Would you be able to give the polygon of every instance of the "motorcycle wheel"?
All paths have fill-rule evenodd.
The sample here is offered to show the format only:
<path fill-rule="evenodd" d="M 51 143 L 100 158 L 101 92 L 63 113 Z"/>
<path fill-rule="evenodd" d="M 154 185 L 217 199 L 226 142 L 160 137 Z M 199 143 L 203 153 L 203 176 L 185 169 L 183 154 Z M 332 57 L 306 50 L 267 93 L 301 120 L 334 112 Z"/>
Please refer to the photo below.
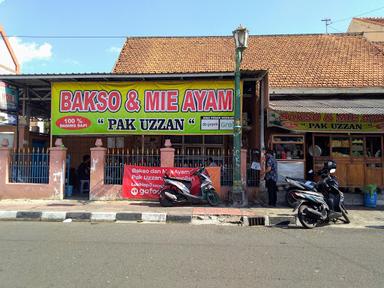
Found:
<path fill-rule="evenodd" d="M 291 192 L 294 190 L 297 190 L 294 188 L 289 188 L 288 190 L 287 188 L 286 195 L 286 201 L 289 207 L 293 208 L 295 207 L 296 199 L 292 196 Z"/>
<path fill-rule="evenodd" d="M 318 220 L 309 216 L 306 211 L 310 206 L 307 204 L 302 204 L 299 208 L 298 213 L 298 217 L 300 222 L 304 228 L 311 229 L 316 227 L 318 223 Z"/>
<path fill-rule="evenodd" d="M 344 207 L 342 207 L 341 210 L 342 215 L 344 219 L 339 219 L 346 224 L 349 224 L 350 222 L 349 217 L 347 215 L 346 211 Z"/>
<path fill-rule="evenodd" d="M 164 207 L 171 207 L 173 206 L 173 202 L 169 199 L 166 197 L 165 192 L 172 193 L 173 195 L 173 191 L 169 190 L 164 190 L 162 191 L 161 192 L 159 198 L 160 205 Z"/>
<path fill-rule="evenodd" d="M 220 201 L 220 198 L 218 194 L 215 190 L 211 189 L 212 190 L 208 191 L 207 195 L 207 199 L 208 203 L 212 206 L 216 206 L 219 205 Z"/>

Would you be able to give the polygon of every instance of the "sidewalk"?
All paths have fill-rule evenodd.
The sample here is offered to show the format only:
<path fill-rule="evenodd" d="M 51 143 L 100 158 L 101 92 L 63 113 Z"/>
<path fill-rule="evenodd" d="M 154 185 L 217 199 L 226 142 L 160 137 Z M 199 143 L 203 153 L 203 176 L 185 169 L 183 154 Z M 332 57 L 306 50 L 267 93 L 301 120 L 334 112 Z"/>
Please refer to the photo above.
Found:
<path fill-rule="evenodd" d="M 240 224 L 249 226 L 260 225 L 274 226 L 277 225 L 296 225 L 296 219 L 292 212 L 292 208 L 282 207 L 276 208 L 254 207 L 243 208 L 199 206 L 171 207 L 161 207 L 158 202 L 142 201 L 94 201 L 72 200 L 0 200 L 0 220 L 24 220 L 47 221 L 62 221 L 71 219 L 66 221 L 107 221 L 111 222 L 118 221 L 182 223 L 203 224 Z M 338 227 L 353 228 L 360 228 L 369 227 L 384 228 L 384 206 L 379 206 L 374 209 L 370 209 L 359 206 L 349 206 L 351 224 L 347 225 L 336 224 Z"/>

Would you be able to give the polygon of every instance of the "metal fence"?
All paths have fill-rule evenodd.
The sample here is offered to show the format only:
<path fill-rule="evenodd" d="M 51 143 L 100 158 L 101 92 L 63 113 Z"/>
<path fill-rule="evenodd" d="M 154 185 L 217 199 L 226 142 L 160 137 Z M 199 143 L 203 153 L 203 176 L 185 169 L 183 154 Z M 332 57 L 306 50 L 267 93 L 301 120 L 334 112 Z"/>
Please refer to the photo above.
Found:
<path fill-rule="evenodd" d="M 251 168 L 252 164 L 252 162 L 258 162 L 260 166 L 260 155 L 259 151 L 256 155 L 250 149 L 247 154 L 247 186 L 250 187 L 258 187 L 260 183 L 260 170 L 256 170 Z"/>
<path fill-rule="evenodd" d="M 248 166 L 251 166 L 249 165 L 251 164 L 247 165 L 247 185 L 249 187 L 258 187 L 260 182 L 260 170 L 256 170 L 252 169 L 249 167 Z"/>
<path fill-rule="evenodd" d="M 112 184 L 121 185 L 123 177 L 124 171 L 124 165 L 154 166 L 160 166 L 160 157 L 158 149 L 148 149 L 143 151 L 138 149 L 137 150 L 121 149 L 115 148 L 117 149 L 110 149 L 107 151 L 105 167 L 104 174 L 105 184 Z"/>
<path fill-rule="evenodd" d="M 175 160 L 175 167 L 193 167 L 210 166 L 209 160 L 211 157 L 214 163 L 212 165 L 216 166 L 221 167 L 221 186 L 232 186 L 233 180 L 233 167 L 232 162 L 233 160 L 232 151 L 228 151 L 220 150 L 214 151 L 205 155 L 200 154 L 198 149 L 196 154 L 194 149 L 188 150 L 180 149 L 176 149 Z"/>
<path fill-rule="evenodd" d="M 14 150 L 11 154 L 11 158 L 9 170 L 9 183 L 30 183 L 49 184 L 49 153 L 48 149 L 36 149 L 34 148 L 31 150 L 27 148 L 25 149 L 21 149 L 18 151 Z"/>

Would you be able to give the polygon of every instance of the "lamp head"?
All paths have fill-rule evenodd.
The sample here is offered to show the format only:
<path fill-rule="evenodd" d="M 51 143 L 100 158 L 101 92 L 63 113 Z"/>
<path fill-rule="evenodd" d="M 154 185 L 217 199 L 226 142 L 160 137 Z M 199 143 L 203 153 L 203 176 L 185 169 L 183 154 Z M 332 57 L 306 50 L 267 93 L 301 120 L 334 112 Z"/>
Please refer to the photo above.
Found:
<path fill-rule="evenodd" d="M 234 40 L 235 40 L 236 49 L 243 49 L 247 48 L 248 44 L 249 31 L 244 27 L 241 24 L 237 29 L 233 31 Z"/>

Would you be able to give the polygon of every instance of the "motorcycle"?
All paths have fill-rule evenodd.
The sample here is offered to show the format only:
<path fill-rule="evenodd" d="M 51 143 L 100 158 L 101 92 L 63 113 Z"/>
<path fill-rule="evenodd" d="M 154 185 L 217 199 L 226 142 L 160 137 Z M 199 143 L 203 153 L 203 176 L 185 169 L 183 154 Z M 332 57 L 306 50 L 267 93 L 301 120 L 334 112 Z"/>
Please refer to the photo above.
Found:
<path fill-rule="evenodd" d="M 325 224 L 331 222 L 335 222 L 339 220 L 347 224 L 351 222 L 348 217 L 348 213 L 344 205 L 344 195 L 342 191 L 340 191 L 338 182 L 335 176 L 330 175 L 336 172 L 336 163 L 333 161 L 328 161 L 324 163 L 324 167 L 322 170 L 322 178 L 317 185 L 317 190 L 322 193 L 305 190 L 296 190 L 291 192 L 297 202 L 294 210 L 297 214 L 300 222 L 305 228 L 310 229 L 315 227 L 321 224 Z"/>
<path fill-rule="evenodd" d="M 285 178 L 285 182 L 289 185 L 286 192 L 286 201 L 289 207 L 295 207 L 296 201 L 296 199 L 294 198 L 292 193 L 296 190 L 299 189 L 316 192 L 316 182 L 309 180 L 298 178 L 297 178 L 286 176 Z M 311 170 L 307 172 L 309 174 L 312 179 L 313 177 L 313 170 Z"/>
<path fill-rule="evenodd" d="M 193 172 L 189 180 L 170 177 L 166 172 L 163 177 L 164 181 L 164 185 L 159 189 L 159 200 L 161 205 L 165 207 L 170 207 L 179 204 L 204 204 L 208 203 L 212 206 L 217 206 L 220 202 L 220 198 L 212 184 L 212 182 L 205 167 L 201 167 Z"/>

